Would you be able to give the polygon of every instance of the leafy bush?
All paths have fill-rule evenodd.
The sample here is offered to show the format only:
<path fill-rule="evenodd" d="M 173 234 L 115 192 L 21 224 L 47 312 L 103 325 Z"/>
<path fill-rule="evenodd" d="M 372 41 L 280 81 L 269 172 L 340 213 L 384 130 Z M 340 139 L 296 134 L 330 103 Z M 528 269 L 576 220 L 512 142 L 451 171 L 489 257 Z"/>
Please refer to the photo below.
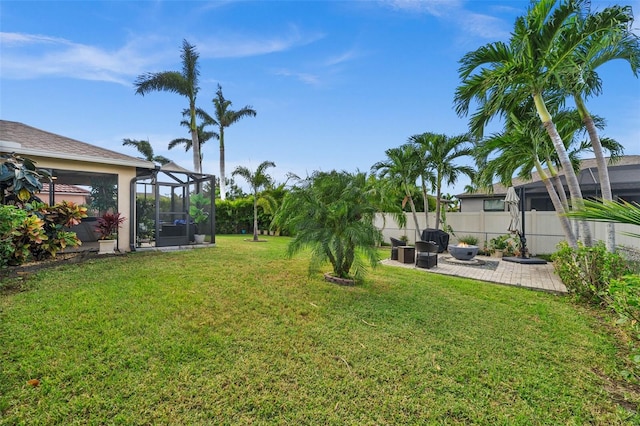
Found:
<path fill-rule="evenodd" d="M 121 225 L 125 220 L 125 218 L 121 216 L 121 213 L 111 213 L 107 212 L 102 215 L 98 220 L 95 229 L 99 234 L 99 239 L 103 240 L 114 239 L 116 238 L 117 232 Z"/>
<path fill-rule="evenodd" d="M 611 280 L 621 278 L 627 271 L 626 263 L 620 255 L 608 252 L 604 244 L 600 241 L 592 247 L 586 247 L 579 242 L 577 249 L 573 249 L 564 241 L 558 245 L 558 251 L 553 255 L 554 268 L 569 291 L 580 299 L 590 303 L 602 303 L 608 293 Z"/>
<path fill-rule="evenodd" d="M 16 247 L 14 240 L 19 235 L 18 230 L 23 224 L 27 217 L 27 212 L 14 206 L 8 205 L 0 205 L 0 268 L 3 268 L 10 264 L 15 257 Z"/>
<path fill-rule="evenodd" d="M 503 255 L 509 256 L 513 256 L 517 249 L 516 243 L 515 243 L 510 234 L 505 234 L 491 239 L 489 243 L 489 250 L 492 252 L 499 250 L 503 252 Z"/>
<path fill-rule="evenodd" d="M 249 197 L 232 200 L 223 200 L 215 199 L 216 209 L 215 213 L 216 221 L 216 233 L 221 234 L 239 234 L 243 229 L 247 232 L 252 229 L 253 217 L 253 197 Z"/>

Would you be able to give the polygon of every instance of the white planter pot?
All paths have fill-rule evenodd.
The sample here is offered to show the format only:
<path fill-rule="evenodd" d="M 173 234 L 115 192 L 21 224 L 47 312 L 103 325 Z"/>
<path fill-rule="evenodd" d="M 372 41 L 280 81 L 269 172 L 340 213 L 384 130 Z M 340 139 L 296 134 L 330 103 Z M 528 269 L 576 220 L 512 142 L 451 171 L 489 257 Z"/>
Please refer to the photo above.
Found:
<path fill-rule="evenodd" d="M 115 252 L 116 244 L 116 240 L 98 240 L 99 244 L 99 253 L 97 254 L 108 254 L 113 253 Z"/>
<path fill-rule="evenodd" d="M 206 235 L 204 234 L 194 234 L 194 239 L 196 244 L 203 244 L 205 240 Z"/>

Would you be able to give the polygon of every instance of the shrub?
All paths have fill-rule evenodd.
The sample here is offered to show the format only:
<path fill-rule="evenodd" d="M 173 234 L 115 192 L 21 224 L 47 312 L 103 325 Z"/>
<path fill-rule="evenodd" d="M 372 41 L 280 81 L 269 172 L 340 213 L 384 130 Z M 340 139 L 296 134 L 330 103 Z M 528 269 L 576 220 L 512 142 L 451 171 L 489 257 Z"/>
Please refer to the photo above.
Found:
<path fill-rule="evenodd" d="M 577 249 L 573 249 L 564 241 L 558 245 L 558 250 L 553 256 L 554 268 L 569 291 L 580 299 L 590 303 L 602 303 L 608 293 L 611 280 L 621 278 L 627 271 L 626 263 L 620 255 L 606 251 L 605 243 L 599 242 L 592 247 L 586 247 L 579 242 Z"/>
<path fill-rule="evenodd" d="M 23 225 L 27 217 L 27 212 L 11 205 L 0 205 L 0 268 L 3 268 L 12 263 L 15 256 L 16 247 L 13 240 L 19 235 L 17 230 Z"/>

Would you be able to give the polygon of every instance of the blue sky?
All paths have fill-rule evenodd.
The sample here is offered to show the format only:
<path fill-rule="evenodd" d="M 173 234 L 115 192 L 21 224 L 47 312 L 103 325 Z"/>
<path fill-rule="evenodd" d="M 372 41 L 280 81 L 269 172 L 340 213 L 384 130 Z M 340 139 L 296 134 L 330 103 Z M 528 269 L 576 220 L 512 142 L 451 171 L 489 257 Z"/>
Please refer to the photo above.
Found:
<path fill-rule="evenodd" d="M 122 138 L 148 139 L 156 152 L 192 169 L 192 156 L 181 148 L 166 149 L 170 139 L 189 136 L 179 122 L 187 100 L 175 94 L 154 92 L 144 96 L 134 94 L 133 82 L 140 73 L 181 69 L 180 50 L 183 38 L 195 45 L 200 55 L 201 78 L 198 105 L 210 112 L 218 83 L 235 110 L 250 104 L 257 112 L 257 117 L 244 119 L 225 130 L 227 177 L 238 164 L 253 168 L 266 159 L 278 165 L 268 172 L 280 182 L 289 171 L 304 177 L 315 170 L 368 171 L 373 163 L 385 159 L 384 150 L 404 144 L 410 136 L 428 131 L 455 135 L 466 132 L 467 119 L 457 117 L 453 109 L 453 95 L 458 82 L 458 59 L 485 43 L 507 39 L 515 18 L 525 12 L 528 0 L 433 0 L 420 2 L 401 0 L 395 1 L 213 1 L 89 1 L 1 1 L 0 6 L 0 117 L 135 156 L 135 149 L 122 146 Z M 588 102 L 592 112 L 607 118 L 605 134 L 624 144 L 626 154 L 640 154 L 640 83 L 624 62 L 608 64 L 600 70 L 604 83 L 604 94 Z M 212 140 L 203 145 L 203 172 L 219 175 L 219 142 Z M 455 186 L 445 191 L 459 194 L 467 182 L 464 178 Z M 614 2 L 592 0 L 593 9 L 601 9 Z M 640 0 L 621 2 L 629 5 L 640 12 Z"/>

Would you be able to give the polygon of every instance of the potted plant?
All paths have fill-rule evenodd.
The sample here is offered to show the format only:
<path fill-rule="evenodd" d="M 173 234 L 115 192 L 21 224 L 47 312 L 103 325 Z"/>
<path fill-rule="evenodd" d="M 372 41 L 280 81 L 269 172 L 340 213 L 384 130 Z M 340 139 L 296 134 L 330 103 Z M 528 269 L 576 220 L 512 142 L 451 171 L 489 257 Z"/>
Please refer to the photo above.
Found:
<path fill-rule="evenodd" d="M 511 241 L 511 236 L 507 234 L 490 239 L 490 249 L 493 250 L 492 255 L 495 257 L 503 257 L 503 255 L 510 255 L 514 253 L 513 245 Z"/>
<path fill-rule="evenodd" d="M 115 251 L 117 234 L 119 228 L 126 219 L 119 213 L 112 213 L 106 212 L 97 220 L 97 224 L 95 228 L 99 235 L 99 239 L 100 249 L 99 254 L 113 253 Z"/>
<path fill-rule="evenodd" d="M 189 215 L 196 225 L 196 232 L 194 236 L 195 241 L 198 245 L 204 243 L 205 238 L 205 234 L 201 233 L 200 226 L 206 222 L 209 218 L 209 213 L 206 208 L 210 205 L 210 200 L 201 194 L 193 194 L 190 199 Z"/>

